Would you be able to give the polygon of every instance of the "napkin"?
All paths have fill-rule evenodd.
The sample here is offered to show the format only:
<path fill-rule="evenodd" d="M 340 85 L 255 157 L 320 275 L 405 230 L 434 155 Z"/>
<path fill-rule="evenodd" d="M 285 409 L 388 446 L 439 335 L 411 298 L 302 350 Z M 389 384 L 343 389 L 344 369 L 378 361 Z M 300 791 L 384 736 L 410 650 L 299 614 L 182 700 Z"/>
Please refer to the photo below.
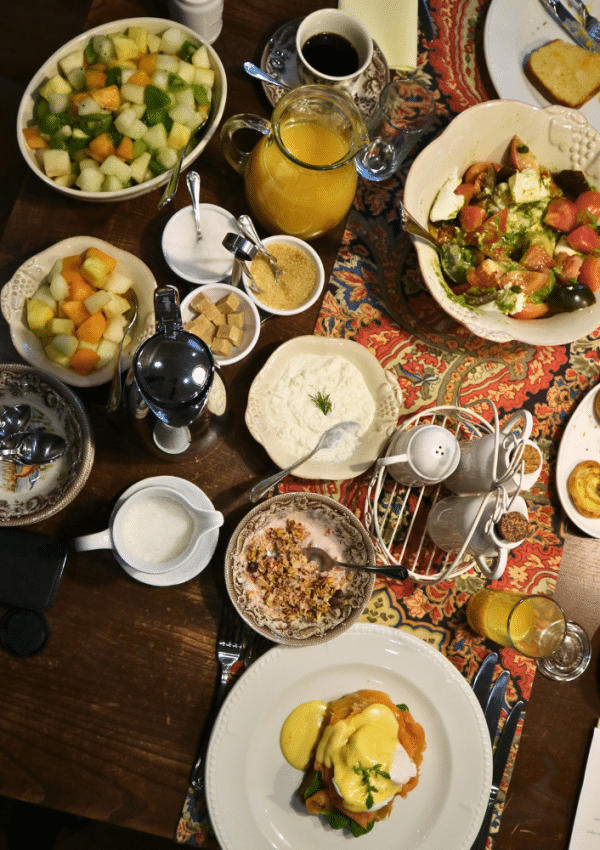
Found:
<path fill-rule="evenodd" d="M 345 0 L 338 0 L 338 8 L 354 16 L 365 26 L 383 53 L 390 68 L 395 70 L 417 68 L 418 26 L 418 0 Z"/>
<path fill-rule="evenodd" d="M 588 756 L 584 779 L 579 799 L 569 846 L 569 850 L 600 850 L 600 720 L 594 730 L 592 741 Z"/>

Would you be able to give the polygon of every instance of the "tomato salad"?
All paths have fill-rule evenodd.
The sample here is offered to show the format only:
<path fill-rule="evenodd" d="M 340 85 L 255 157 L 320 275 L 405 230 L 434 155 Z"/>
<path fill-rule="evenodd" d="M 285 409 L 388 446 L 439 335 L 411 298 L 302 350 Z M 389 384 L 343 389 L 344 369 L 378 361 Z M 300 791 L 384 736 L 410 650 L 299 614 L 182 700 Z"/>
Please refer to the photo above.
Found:
<path fill-rule="evenodd" d="M 508 163 L 478 162 L 470 166 L 461 178 L 456 175 L 448 179 L 436 197 L 430 213 L 430 229 L 440 243 L 440 259 L 452 296 L 467 306 L 499 310 L 517 319 L 535 319 L 594 305 L 600 286 L 600 192 L 590 185 L 581 171 L 569 170 L 553 173 L 541 166 L 526 144 L 515 135 L 509 147 Z"/>

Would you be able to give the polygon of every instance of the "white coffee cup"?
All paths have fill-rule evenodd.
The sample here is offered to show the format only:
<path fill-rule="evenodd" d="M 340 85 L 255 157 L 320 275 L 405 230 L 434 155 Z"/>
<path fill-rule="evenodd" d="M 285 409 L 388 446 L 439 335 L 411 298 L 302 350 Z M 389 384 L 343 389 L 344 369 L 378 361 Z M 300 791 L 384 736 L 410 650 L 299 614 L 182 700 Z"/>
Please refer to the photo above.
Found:
<path fill-rule="evenodd" d="M 114 507 L 110 520 L 109 527 L 101 532 L 76 538 L 73 542 L 74 549 L 78 552 L 104 548 L 111 549 L 117 561 L 143 573 L 159 574 L 175 570 L 196 553 L 206 533 L 223 525 L 224 517 L 220 512 L 201 507 L 172 487 L 160 484 L 139 489 Z"/>
<path fill-rule="evenodd" d="M 335 8 L 324 8 L 311 13 L 302 20 L 296 34 L 297 69 L 300 81 L 305 84 L 314 84 L 329 85 L 339 88 L 347 88 L 356 83 L 371 63 L 373 54 L 373 41 L 366 27 L 354 16 Z M 358 64 L 356 70 L 349 74 L 325 72 L 310 65 L 303 53 L 303 47 L 309 39 L 324 34 L 339 36 L 348 41 L 356 51 Z"/>
<path fill-rule="evenodd" d="M 498 579 L 503 573 L 507 563 L 508 551 L 518 547 L 522 541 L 510 542 L 499 536 L 495 527 L 501 516 L 509 510 L 518 512 L 528 519 L 527 505 L 522 497 L 518 495 L 507 507 L 505 498 L 503 507 L 498 504 L 498 490 L 483 495 L 469 496 L 449 496 L 436 503 L 430 511 L 427 520 L 427 532 L 437 547 L 449 553 L 460 551 L 470 535 L 466 550 L 474 559 L 482 573 L 489 579 Z M 490 568 L 489 559 L 498 559 L 495 567 Z"/>
<path fill-rule="evenodd" d="M 384 458 L 378 458 L 377 465 L 388 467 L 390 473 L 395 480 L 407 486 L 424 486 L 441 482 L 456 469 L 460 459 L 460 446 L 453 433 L 444 427 L 428 423 L 423 423 L 409 429 L 396 431 Z"/>

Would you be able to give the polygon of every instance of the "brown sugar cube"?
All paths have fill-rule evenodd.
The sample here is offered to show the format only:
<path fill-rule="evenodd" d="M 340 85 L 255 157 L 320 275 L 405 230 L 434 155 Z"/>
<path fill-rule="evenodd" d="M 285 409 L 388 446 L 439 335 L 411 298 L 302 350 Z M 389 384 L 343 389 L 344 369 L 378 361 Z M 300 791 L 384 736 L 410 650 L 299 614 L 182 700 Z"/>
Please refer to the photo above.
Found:
<path fill-rule="evenodd" d="M 184 328 L 187 331 L 195 335 L 208 345 L 210 345 L 216 333 L 216 326 L 211 322 L 202 314 L 201 314 L 189 322 L 185 323 Z"/>
<path fill-rule="evenodd" d="M 230 340 L 218 337 L 215 337 L 212 342 L 210 347 L 214 354 L 221 355 L 226 357 L 230 355 L 232 350 L 232 344 Z"/>
<path fill-rule="evenodd" d="M 231 342 L 233 346 L 239 346 L 242 339 L 243 333 L 241 329 L 230 325 L 223 325 L 218 328 L 216 337 L 222 339 L 227 339 Z"/>
<path fill-rule="evenodd" d="M 517 511 L 511 511 L 502 516 L 496 527 L 500 537 L 508 542 L 517 542 L 523 540 L 527 535 L 529 528 L 529 524 L 527 519 L 524 515 Z"/>
<path fill-rule="evenodd" d="M 226 318 L 223 312 L 206 296 L 202 293 L 201 293 L 193 299 L 190 306 L 195 310 L 206 317 L 210 321 L 217 326 L 226 323 Z"/>
<path fill-rule="evenodd" d="M 227 314 L 227 323 L 232 326 L 242 328 L 244 324 L 244 314 L 240 311 L 235 312 Z"/>
<path fill-rule="evenodd" d="M 228 295 L 223 297 L 216 302 L 217 307 L 226 315 L 233 313 L 237 310 L 240 304 L 240 298 L 234 293 L 229 293 Z"/>

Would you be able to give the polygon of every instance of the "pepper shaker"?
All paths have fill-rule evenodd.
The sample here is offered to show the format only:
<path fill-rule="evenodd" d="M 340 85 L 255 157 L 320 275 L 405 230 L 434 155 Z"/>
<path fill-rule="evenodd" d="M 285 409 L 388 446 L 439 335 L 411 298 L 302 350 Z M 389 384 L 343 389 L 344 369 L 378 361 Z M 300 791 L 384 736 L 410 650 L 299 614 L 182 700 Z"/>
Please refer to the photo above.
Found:
<path fill-rule="evenodd" d="M 193 29 L 206 42 L 210 44 L 215 41 L 221 32 L 223 21 L 223 10 L 224 0 L 169 0 L 169 14 L 172 19 Z"/>

